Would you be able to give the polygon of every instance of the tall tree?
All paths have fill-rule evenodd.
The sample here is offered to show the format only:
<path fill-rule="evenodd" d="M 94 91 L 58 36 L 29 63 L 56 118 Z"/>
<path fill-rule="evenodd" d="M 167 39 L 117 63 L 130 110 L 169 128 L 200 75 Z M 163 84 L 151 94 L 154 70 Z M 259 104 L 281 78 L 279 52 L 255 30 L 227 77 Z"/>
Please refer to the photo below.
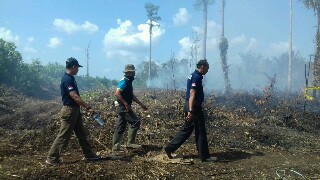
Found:
<path fill-rule="evenodd" d="M 197 10 L 199 10 L 203 11 L 203 22 L 202 39 L 202 59 L 206 59 L 206 47 L 207 31 L 207 16 L 208 6 L 212 4 L 213 4 L 214 0 L 196 0 L 195 6 Z"/>
<path fill-rule="evenodd" d="M 170 62 L 170 66 L 172 73 L 172 78 L 174 91 L 176 92 L 176 86 L 175 71 L 175 62 L 177 61 L 175 57 L 174 52 L 172 52 L 171 55 Z"/>
<path fill-rule="evenodd" d="M 154 5 L 150 2 L 149 2 L 145 4 L 145 8 L 147 12 L 148 21 L 149 27 L 149 72 L 148 81 L 151 82 L 151 52 L 152 52 L 151 50 L 152 30 L 154 26 L 159 26 L 159 24 L 157 24 L 157 21 L 161 20 L 161 17 L 157 15 L 158 13 L 159 6 Z"/>
<path fill-rule="evenodd" d="M 16 45 L 12 42 L 7 42 L 0 38 L 0 84 L 2 84 L 15 85 L 19 80 L 21 74 L 20 70 L 23 63 L 21 54 L 16 50 Z"/>
<path fill-rule="evenodd" d="M 91 43 L 91 39 L 90 41 L 87 48 L 85 50 L 86 57 L 87 63 L 87 72 L 86 76 L 89 77 L 89 48 Z"/>
<path fill-rule="evenodd" d="M 299 0 L 303 2 L 305 6 L 309 9 L 313 9 L 315 14 L 317 17 L 317 25 L 316 40 L 316 45 L 314 57 L 313 76 L 314 74 L 313 82 L 313 86 L 319 86 L 320 84 L 320 33 L 319 35 L 320 31 L 320 0 Z M 316 96 L 316 92 L 314 90 L 314 96 Z"/>
<path fill-rule="evenodd" d="M 136 87 L 141 87 L 145 88 L 146 87 L 150 87 L 150 85 L 148 79 L 149 68 L 150 66 L 149 62 L 145 61 L 144 61 L 139 64 L 137 69 L 138 69 L 135 81 L 133 82 L 138 86 Z M 151 65 L 151 78 L 157 78 L 159 69 L 160 69 L 160 66 L 158 65 L 153 61 Z"/>
<path fill-rule="evenodd" d="M 220 56 L 221 64 L 223 72 L 225 85 L 224 90 L 224 94 L 228 94 L 232 91 L 231 86 L 229 79 L 229 67 L 227 63 L 227 58 L 228 42 L 227 38 L 224 37 L 224 16 L 225 0 L 221 0 L 222 4 L 222 31 L 220 41 L 218 45 L 219 47 L 220 52 Z"/>
<path fill-rule="evenodd" d="M 197 59 L 199 44 L 200 39 L 198 34 L 194 29 L 193 33 L 192 42 L 190 54 L 191 58 L 189 64 L 189 71 L 191 74 L 194 69 L 192 68 L 194 68 L 196 63 L 197 63 Z"/>
<path fill-rule="evenodd" d="M 288 56 L 289 54 L 288 69 L 288 82 L 287 93 L 291 93 L 291 88 L 292 84 L 291 86 L 292 80 L 292 0 L 290 0 L 290 25 L 289 42 L 289 49 Z"/>

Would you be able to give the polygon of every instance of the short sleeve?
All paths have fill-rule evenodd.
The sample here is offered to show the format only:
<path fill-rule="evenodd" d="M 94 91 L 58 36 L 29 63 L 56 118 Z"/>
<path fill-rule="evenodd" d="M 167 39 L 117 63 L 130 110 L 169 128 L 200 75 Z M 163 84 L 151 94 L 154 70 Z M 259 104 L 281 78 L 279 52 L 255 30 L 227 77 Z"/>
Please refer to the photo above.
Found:
<path fill-rule="evenodd" d="M 122 91 L 126 88 L 126 83 L 124 79 L 122 79 L 119 83 L 117 87 L 119 89 Z"/>
<path fill-rule="evenodd" d="M 71 78 L 67 78 L 63 83 L 63 87 L 69 92 L 77 90 L 75 89 L 77 88 L 75 83 Z"/>
<path fill-rule="evenodd" d="M 200 85 L 201 81 L 201 79 L 197 76 L 192 76 L 191 79 L 191 85 L 190 89 L 192 89 L 197 90 Z"/>

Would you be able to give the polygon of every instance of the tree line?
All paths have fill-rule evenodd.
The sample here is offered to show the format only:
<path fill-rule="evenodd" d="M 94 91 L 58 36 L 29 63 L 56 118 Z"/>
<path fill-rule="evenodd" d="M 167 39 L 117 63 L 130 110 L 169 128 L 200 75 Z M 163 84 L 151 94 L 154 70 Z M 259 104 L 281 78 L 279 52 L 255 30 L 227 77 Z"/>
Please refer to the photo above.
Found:
<path fill-rule="evenodd" d="M 16 45 L 12 42 L 7 42 L 0 38 L 0 84 L 13 88 L 29 96 L 42 97 L 59 95 L 60 92 L 59 87 L 60 81 L 62 76 L 65 71 L 65 66 L 57 63 L 48 63 L 47 65 L 43 65 L 40 59 L 33 59 L 31 63 L 25 63 L 22 58 L 21 53 L 16 50 Z M 117 84 L 117 81 L 108 79 L 104 77 L 102 78 L 98 77 L 78 76 L 76 81 L 82 85 L 78 87 L 81 90 L 87 90 L 94 89 L 102 87 L 108 88 Z"/>
<path fill-rule="evenodd" d="M 60 95 L 59 84 L 62 76 L 65 71 L 65 66 L 57 63 L 50 63 L 43 65 L 40 59 L 33 59 L 31 63 L 24 63 L 21 54 L 16 49 L 16 45 L 11 42 L 7 42 L 0 38 L 0 83 L 14 88 L 28 95 L 41 97 L 49 95 Z M 253 52 L 247 52 L 240 54 L 243 63 L 233 65 L 229 67 L 229 78 L 234 90 L 252 90 L 268 84 L 272 77 L 276 82 L 276 88 L 283 91 L 286 87 L 286 76 L 288 64 L 287 58 L 289 54 L 285 53 L 277 57 L 269 58 L 265 58 L 260 55 Z M 136 88 L 156 88 L 177 90 L 185 88 L 186 83 L 186 79 L 190 73 L 195 69 L 194 65 L 190 66 L 190 59 L 177 59 L 172 51 L 170 58 L 163 63 L 159 63 L 152 61 L 150 66 L 150 62 L 144 61 L 137 65 L 138 69 L 134 84 Z M 78 76 L 76 81 L 80 84 L 79 89 L 83 91 L 103 88 L 107 89 L 117 85 L 118 81 L 102 77 Z M 305 61 L 298 52 L 294 56 L 292 64 L 293 77 L 292 78 L 294 90 L 299 90 L 303 88 L 305 84 L 304 77 L 304 67 Z M 209 89 L 225 89 L 225 83 L 223 79 L 224 73 L 221 69 L 221 73 L 216 67 L 212 67 L 213 71 L 208 73 L 214 77 L 206 82 Z M 150 74 L 152 81 L 149 81 Z"/>

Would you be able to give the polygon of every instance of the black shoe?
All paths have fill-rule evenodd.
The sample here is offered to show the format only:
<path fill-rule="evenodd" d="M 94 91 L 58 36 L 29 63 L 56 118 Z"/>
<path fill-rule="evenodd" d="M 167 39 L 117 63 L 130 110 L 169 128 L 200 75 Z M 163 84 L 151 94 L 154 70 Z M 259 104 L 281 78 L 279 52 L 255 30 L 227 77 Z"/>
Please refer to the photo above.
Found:
<path fill-rule="evenodd" d="M 164 149 L 169 159 L 173 159 L 173 157 L 171 153 L 172 152 L 170 152 L 166 149 Z"/>
<path fill-rule="evenodd" d="M 127 148 L 138 149 L 142 148 L 142 145 L 130 143 L 127 143 L 127 147 L 126 145 Z"/>
<path fill-rule="evenodd" d="M 201 161 L 203 162 L 217 162 L 218 160 L 218 158 L 216 157 L 210 157 L 204 160 Z"/>
<path fill-rule="evenodd" d="M 125 149 L 121 147 L 120 148 L 112 149 L 112 152 L 116 154 L 119 153 L 124 153 L 125 151 Z"/>
<path fill-rule="evenodd" d="M 81 160 L 88 161 L 97 161 L 103 159 L 99 156 L 96 155 L 94 156 L 85 157 Z"/>
<path fill-rule="evenodd" d="M 55 161 L 49 160 L 48 159 L 44 162 L 47 164 L 51 166 L 58 166 L 62 165 L 61 161 L 59 160 Z"/>

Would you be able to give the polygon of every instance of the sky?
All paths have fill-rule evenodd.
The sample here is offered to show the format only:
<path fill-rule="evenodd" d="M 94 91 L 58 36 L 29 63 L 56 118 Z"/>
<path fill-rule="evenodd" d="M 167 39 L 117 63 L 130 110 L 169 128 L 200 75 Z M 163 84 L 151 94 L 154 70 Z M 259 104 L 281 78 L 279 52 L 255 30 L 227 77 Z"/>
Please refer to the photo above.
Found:
<path fill-rule="evenodd" d="M 0 0 L 0 38 L 15 43 L 18 51 L 22 54 L 23 62 L 30 63 L 34 59 L 38 59 L 44 64 L 57 62 L 64 65 L 67 58 L 75 57 L 84 68 L 79 71 L 79 75 L 85 75 L 87 66 L 86 61 L 86 48 L 89 52 L 89 75 L 95 77 L 104 77 L 112 79 L 120 79 L 123 75 L 123 71 L 125 64 L 131 63 L 137 66 L 143 61 L 149 60 L 149 34 L 147 22 L 147 14 L 144 5 L 149 2 L 159 6 L 158 14 L 161 18 L 159 26 L 154 28 L 152 42 L 152 60 L 160 64 L 168 61 L 173 53 L 177 59 L 190 58 L 190 50 L 193 39 L 193 31 L 197 32 L 201 38 L 203 19 L 203 13 L 194 7 L 195 0 L 151 0 L 147 1 L 139 0 L 34 0 Z M 242 60 L 238 54 L 251 51 L 260 54 L 265 57 L 273 57 L 288 52 L 290 20 L 290 0 L 226 0 L 225 13 L 225 37 L 229 40 L 228 59 L 228 64 L 239 64 Z M 313 10 L 309 10 L 298 0 L 293 0 L 293 50 L 306 59 L 314 52 L 314 37 L 316 30 L 316 19 Z M 217 43 L 221 35 L 221 0 L 216 0 L 208 9 L 207 56 L 211 69 L 221 70 Z M 201 47 L 198 51 L 200 58 Z"/>

